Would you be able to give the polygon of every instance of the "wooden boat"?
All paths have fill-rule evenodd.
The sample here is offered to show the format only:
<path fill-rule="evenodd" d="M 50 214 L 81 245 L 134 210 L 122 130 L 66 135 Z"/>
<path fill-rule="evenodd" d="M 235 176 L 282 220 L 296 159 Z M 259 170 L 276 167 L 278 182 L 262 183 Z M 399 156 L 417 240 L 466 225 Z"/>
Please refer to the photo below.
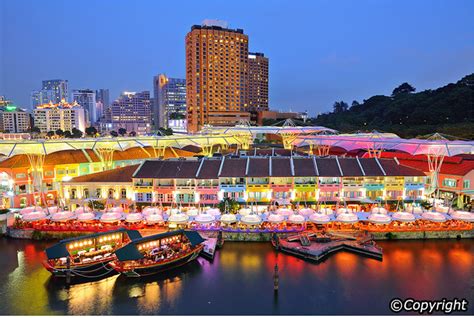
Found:
<path fill-rule="evenodd" d="M 116 251 L 117 260 L 111 262 L 110 265 L 118 272 L 123 274 L 128 277 L 139 277 L 151 275 L 161 272 L 183 265 L 196 259 L 203 248 L 203 244 L 204 240 L 197 231 L 193 231 L 177 230 L 158 234 L 138 239 L 131 242 L 127 245 Z"/>
<path fill-rule="evenodd" d="M 61 240 L 61 241 L 45 250 L 47 258 L 43 263 L 44 267 L 55 276 L 63 277 L 98 278 L 104 276 L 113 271 L 113 268 L 107 265 L 116 258 L 115 251 L 135 239 L 141 238 L 140 232 L 133 230 L 119 229 L 111 231 L 95 233 L 90 235 L 83 236 Z"/>

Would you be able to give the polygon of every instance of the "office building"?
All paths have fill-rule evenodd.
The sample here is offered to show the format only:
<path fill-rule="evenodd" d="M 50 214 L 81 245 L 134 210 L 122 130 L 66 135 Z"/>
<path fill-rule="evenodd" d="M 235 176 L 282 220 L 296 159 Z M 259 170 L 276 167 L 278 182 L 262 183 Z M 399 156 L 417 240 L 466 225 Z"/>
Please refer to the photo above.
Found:
<path fill-rule="evenodd" d="M 57 104 L 63 101 L 69 101 L 68 90 L 68 80 L 54 79 L 56 80 L 46 80 L 42 81 L 42 86 L 41 90 L 35 90 L 31 92 L 31 104 L 32 110 L 39 106 L 52 102 L 53 104 Z"/>
<path fill-rule="evenodd" d="M 227 24 L 221 21 L 212 21 L 206 20 L 203 25 L 194 25 L 186 36 L 186 83 L 187 125 L 189 133 L 199 131 L 203 125 L 209 124 L 215 126 L 234 125 L 240 121 L 248 121 L 250 117 L 247 111 L 248 89 L 248 37 L 242 29 L 228 29 Z"/>
<path fill-rule="evenodd" d="M 86 110 L 87 118 L 89 125 L 93 125 L 98 121 L 97 113 L 96 92 L 92 90 L 88 89 L 76 89 L 72 91 L 72 100 L 77 103 L 81 106 Z"/>
<path fill-rule="evenodd" d="M 169 78 L 164 74 L 160 74 L 154 77 L 153 88 L 154 86 L 154 98 L 153 121 L 156 130 L 160 127 L 170 128 L 170 120 L 173 120 L 173 124 L 180 123 L 184 126 L 186 115 L 186 83 L 185 79 L 173 78 Z"/>
<path fill-rule="evenodd" d="M 74 128 L 84 132 L 86 127 L 86 113 L 83 107 L 76 103 L 71 104 L 63 101 L 56 104 L 50 103 L 41 105 L 34 109 L 34 125 L 39 128 L 42 133 L 46 133 L 50 131 L 55 131 L 59 129 L 63 131 L 70 131 Z"/>
<path fill-rule="evenodd" d="M 12 133 L 17 133 L 28 132 L 31 128 L 31 123 L 30 114 L 24 110 L 17 107 L 13 105 L 4 106 L 0 112 L 1 122 L 1 127 L 0 127 L 3 132 Z"/>
<path fill-rule="evenodd" d="M 150 133 L 152 121 L 150 91 L 144 91 L 142 92 L 123 92 L 122 95 L 111 104 L 108 112 L 106 112 L 106 121 L 101 124 L 102 125 L 101 129 L 108 131 L 118 131 L 119 128 L 125 128 L 129 132 L 134 132 L 141 135 Z"/>
<path fill-rule="evenodd" d="M 97 90 L 96 91 L 96 116 L 97 120 L 101 119 L 104 115 L 104 111 L 110 106 L 109 89 L 99 89 Z"/>
<path fill-rule="evenodd" d="M 248 94 L 249 97 L 248 102 L 248 108 L 250 112 L 267 111 L 268 109 L 268 96 L 269 74 L 269 61 L 267 57 L 265 57 L 263 53 L 249 53 L 249 71 Z"/>

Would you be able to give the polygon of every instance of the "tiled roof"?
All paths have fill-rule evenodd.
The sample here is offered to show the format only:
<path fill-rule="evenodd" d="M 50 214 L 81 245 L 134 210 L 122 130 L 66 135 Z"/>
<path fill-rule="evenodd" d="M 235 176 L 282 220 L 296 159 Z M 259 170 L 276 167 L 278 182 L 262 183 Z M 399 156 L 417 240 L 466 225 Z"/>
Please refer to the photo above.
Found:
<path fill-rule="evenodd" d="M 365 173 L 365 176 L 383 176 L 384 174 L 377 162 L 376 159 L 372 158 L 359 158 L 359 161 Z"/>
<path fill-rule="evenodd" d="M 116 183 L 132 182 L 132 175 L 137 169 L 139 165 L 132 165 L 123 167 L 85 175 L 76 177 L 65 183 L 86 183 L 107 182 L 118 182 Z"/>
<path fill-rule="evenodd" d="M 271 168 L 272 172 L 271 176 L 274 177 L 291 177 L 292 175 L 291 164 L 291 160 L 290 158 L 280 157 L 272 157 L 271 160 Z"/>
<path fill-rule="evenodd" d="M 249 167 L 247 175 L 249 177 L 268 177 L 269 175 L 269 158 L 257 158 L 253 157 L 255 158 L 249 158 Z"/>
<path fill-rule="evenodd" d="M 379 159 L 379 161 L 386 174 L 386 176 L 425 176 L 425 173 L 423 171 L 401 164 L 397 164 L 394 160 L 386 159 Z"/>
<path fill-rule="evenodd" d="M 317 158 L 316 161 L 318 169 L 319 175 L 319 176 L 326 177 L 340 177 L 341 175 L 337 162 L 334 158 Z"/>
<path fill-rule="evenodd" d="M 204 160 L 203 160 L 201 168 L 197 177 L 199 179 L 217 179 L 218 177 L 218 173 L 220 168 L 221 162 L 222 159 L 206 159 Z"/>
<path fill-rule="evenodd" d="M 364 176 L 364 174 L 360 167 L 359 162 L 358 164 L 357 159 L 351 158 L 338 158 L 339 163 L 343 172 L 344 177 L 345 176 L 355 176 L 353 177 L 360 176 Z"/>
<path fill-rule="evenodd" d="M 293 158 L 294 172 L 294 176 L 315 176 L 317 175 L 314 164 L 313 159 L 313 158 L 309 157 L 311 158 Z"/>
<path fill-rule="evenodd" d="M 220 177 L 245 177 L 246 167 L 247 160 L 244 158 L 226 158 L 224 162 Z"/>

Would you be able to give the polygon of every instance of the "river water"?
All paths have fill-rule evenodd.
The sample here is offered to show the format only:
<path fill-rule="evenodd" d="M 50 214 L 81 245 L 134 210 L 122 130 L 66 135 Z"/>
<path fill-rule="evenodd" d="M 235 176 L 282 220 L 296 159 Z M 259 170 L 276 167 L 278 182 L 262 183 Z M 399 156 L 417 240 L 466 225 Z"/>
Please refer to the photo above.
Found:
<path fill-rule="evenodd" d="M 116 275 L 97 282 L 77 284 L 66 287 L 62 282 L 51 278 L 50 274 L 42 267 L 43 249 L 53 243 L 4 239 L 0 241 L 0 314 L 29 315 L 49 315 L 68 314 L 77 315 L 172 314 L 176 315 L 257 314 L 317 315 L 322 314 L 390 314 L 389 301 L 393 298 L 437 299 L 458 297 L 470 300 L 471 305 L 468 313 L 473 313 L 474 299 L 474 240 L 440 240 L 379 242 L 385 252 L 383 262 L 340 251 L 318 265 L 291 256 L 274 252 L 270 243 L 246 243 L 226 242 L 222 250 L 218 251 L 213 262 L 200 258 L 196 261 L 173 271 L 144 279 L 128 278 Z M 280 277 L 279 292 L 275 297 L 273 290 L 273 269 L 278 261 Z"/>

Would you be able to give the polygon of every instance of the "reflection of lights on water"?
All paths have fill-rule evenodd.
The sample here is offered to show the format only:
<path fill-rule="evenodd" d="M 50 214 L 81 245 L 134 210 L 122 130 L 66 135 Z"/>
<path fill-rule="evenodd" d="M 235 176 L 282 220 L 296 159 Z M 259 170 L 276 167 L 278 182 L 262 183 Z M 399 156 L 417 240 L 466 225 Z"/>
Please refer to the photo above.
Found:
<path fill-rule="evenodd" d="M 143 288 L 141 288 L 137 286 L 134 286 L 130 288 L 129 293 L 129 297 L 131 298 L 135 298 L 142 297 L 144 293 L 142 289 Z"/>
<path fill-rule="evenodd" d="M 259 268 L 261 265 L 262 258 L 258 255 L 244 255 L 241 260 L 241 262 L 244 267 L 244 269 L 248 269 L 253 268 L 251 269 Z"/>
<path fill-rule="evenodd" d="M 222 253 L 220 257 L 220 263 L 221 263 L 223 267 L 232 267 L 236 265 L 237 257 L 237 253 L 233 252 L 234 253 L 227 252 L 226 253 Z"/>

